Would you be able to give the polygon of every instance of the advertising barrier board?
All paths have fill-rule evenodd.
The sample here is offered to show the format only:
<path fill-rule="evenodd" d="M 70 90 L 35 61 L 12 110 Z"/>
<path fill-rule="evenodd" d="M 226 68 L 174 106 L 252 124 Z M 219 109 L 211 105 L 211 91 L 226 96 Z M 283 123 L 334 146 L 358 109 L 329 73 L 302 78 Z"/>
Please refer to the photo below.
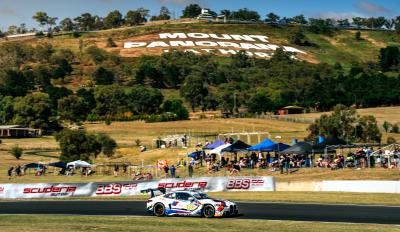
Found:
<path fill-rule="evenodd" d="M 100 182 L 78 183 L 49 183 L 15 184 L 0 184 L 0 199 L 35 198 L 80 197 L 113 196 L 126 196 L 141 195 L 140 191 L 145 189 L 161 187 L 169 190 L 173 190 L 189 188 L 198 188 L 206 192 L 235 191 L 275 191 L 275 182 L 274 177 L 262 176 L 258 177 L 205 177 L 186 179 L 165 179 L 141 182 Z"/>

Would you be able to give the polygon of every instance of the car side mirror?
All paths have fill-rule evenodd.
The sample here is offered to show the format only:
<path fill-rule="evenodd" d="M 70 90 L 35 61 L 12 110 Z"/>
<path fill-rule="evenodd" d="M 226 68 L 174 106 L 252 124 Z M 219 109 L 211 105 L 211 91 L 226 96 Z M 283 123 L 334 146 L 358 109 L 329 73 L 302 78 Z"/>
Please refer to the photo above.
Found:
<path fill-rule="evenodd" d="M 194 197 L 189 197 L 188 200 L 192 202 L 194 201 Z"/>

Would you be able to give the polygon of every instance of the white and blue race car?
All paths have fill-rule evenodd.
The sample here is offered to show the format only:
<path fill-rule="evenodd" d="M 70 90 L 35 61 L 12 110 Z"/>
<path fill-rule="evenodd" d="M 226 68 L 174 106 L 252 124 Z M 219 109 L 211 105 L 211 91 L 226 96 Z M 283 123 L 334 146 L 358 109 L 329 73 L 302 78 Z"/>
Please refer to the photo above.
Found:
<path fill-rule="evenodd" d="M 209 218 L 215 217 L 234 216 L 238 214 L 238 206 L 233 202 L 225 200 L 217 200 L 213 199 L 201 191 L 193 190 L 179 190 L 166 193 L 164 189 L 148 189 L 141 192 L 151 192 L 151 197 L 147 201 L 147 213 L 160 217 L 163 216 L 197 216 Z M 156 196 L 154 192 L 158 190 L 164 194 Z"/>

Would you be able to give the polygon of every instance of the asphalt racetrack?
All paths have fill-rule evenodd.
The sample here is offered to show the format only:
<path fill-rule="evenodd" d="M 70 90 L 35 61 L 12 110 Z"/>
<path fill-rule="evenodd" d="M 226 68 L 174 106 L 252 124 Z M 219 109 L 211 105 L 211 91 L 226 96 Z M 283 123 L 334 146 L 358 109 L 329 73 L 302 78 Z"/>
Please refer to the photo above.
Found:
<path fill-rule="evenodd" d="M 363 223 L 396 224 L 400 224 L 400 207 L 372 206 L 344 205 L 306 204 L 268 203 L 250 203 L 238 202 L 240 216 L 235 217 L 239 219 L 257 219 L 280 220 L 311 221 L 336 222 Z M 134 215 L 145 216 L 145 202 L 137 201 L 72 201 L 66 200 L 64 201 L 10 201 L 0 202 L 0 214 L 67 214 L 90 215 Z"/>

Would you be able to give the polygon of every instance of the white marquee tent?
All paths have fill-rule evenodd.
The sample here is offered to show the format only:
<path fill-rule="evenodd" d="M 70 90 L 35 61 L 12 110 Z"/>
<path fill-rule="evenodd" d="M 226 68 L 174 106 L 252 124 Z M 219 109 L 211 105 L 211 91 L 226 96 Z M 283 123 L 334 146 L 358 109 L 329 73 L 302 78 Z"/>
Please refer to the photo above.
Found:
<path fill-rule="evenodd" d="M 74 161 L 67 163 L 67 167 L 71 166 L 75 168 L 87 167 L 91 167 L 92 165 L 85 161 L 79 160 L 75 161 Z"/>

